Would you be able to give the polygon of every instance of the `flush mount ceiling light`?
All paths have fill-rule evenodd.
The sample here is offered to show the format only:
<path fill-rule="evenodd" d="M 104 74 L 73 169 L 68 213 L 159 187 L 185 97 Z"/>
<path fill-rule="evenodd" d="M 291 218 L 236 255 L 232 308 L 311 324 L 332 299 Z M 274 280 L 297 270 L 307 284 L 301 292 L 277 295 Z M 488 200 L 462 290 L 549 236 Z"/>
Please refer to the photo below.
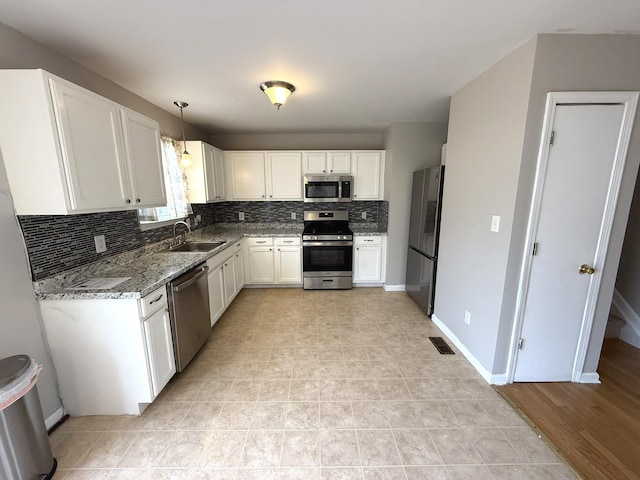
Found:
<path fill-rule="evenodd" d="M 181 101 L 175 101 L 173 102 L 180 110 L 182 127 L 183 141 L 183 146 L 184 150 L 181 156 L 180 163 L 180 167 L 188 167 L 192 165 L 192 160 L 190 155 L 186 148 L 185 133 L 183 114 L 183 108 L 186 108 L 188 105 L 188 103 Z"/>
<path fill-rule="evenodd" d="M 294 85 L 283 81 L 268 81 L 260 84 L 260 89 L 268 96 L 270 100 L 276 107 L 278 111 L 286 101 L 289 96 L 295 91 Z"/>

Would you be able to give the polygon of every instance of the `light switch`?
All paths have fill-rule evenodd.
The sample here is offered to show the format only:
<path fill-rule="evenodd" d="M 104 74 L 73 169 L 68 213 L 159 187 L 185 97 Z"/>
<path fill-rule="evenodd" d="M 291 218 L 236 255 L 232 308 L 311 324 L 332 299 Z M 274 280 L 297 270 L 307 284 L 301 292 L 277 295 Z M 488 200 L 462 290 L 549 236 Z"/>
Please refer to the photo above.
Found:
<path fill-rule="evenodd" d="M 103 235 L 97 235 L 99 236 L 94 236 L 94 240 L 96 251 L 96 253 L 101 253 L 106 251 L 107 250 L 105 236 Z"/>
<path fill-rule="evenodd" d="M 492 215 L 491 226 L 491 231 L 494 232 L 499 232 L 500 220 L 500 216 L 496 215 Z"/>

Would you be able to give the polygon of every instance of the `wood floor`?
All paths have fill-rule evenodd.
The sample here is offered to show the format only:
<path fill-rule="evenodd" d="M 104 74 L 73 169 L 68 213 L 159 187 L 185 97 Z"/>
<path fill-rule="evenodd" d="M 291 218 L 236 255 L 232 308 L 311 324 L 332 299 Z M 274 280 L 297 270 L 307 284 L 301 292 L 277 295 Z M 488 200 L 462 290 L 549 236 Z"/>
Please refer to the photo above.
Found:
<path fill-rule="evenodd" d="M 598 370 L 602 384 L 598 385 L 567 383 L 518 383 L 505 386 L 498 389 L 509 401 L 528 417 L 531 422 L 553 443 L 559 452 L 574 468 L 580 475 L 589 480 L 640 480 L 640 350 L 618 340 L 605 340 Z"/>

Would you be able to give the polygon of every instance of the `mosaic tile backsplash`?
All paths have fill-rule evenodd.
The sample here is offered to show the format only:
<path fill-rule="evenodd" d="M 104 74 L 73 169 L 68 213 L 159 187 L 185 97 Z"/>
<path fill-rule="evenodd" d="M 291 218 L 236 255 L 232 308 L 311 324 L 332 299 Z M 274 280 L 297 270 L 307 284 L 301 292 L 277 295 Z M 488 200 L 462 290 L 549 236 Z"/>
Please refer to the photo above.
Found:
<path fill-rule="evenodd" d="M 37 281 L 98 260 L 142 247 L 148 244 L 171 238 L 173 234 L 171 226 L 144 231 L 140 230 L 136 211 L 121 211 L 74 215 L 18 216 L 26 243 L 33 280 Z M 192 204 L 193 214 L 189 216 L 193 226 L 196 214 L 201 216 L 200 227 L 218 223 L 302 223 L 304 210 L 348 209 L 351 223 L 377 224 L 381 230 L 386 231 L 388 212 L 388 202 L 366 202 L 311 204 L 300 202 L 224 202 L 216 204 Z M 98 254 L 95 250 L 94 237 L 98 235 L 104 235 L 108 251 Z M 244 222 L 238 220 L 238 212 L 245 212 Z M 291 220 L 291 211 L 296 213 L 296 220 Z M 366 212 L 367 218 L 362 220 L 362 212 Z"/>

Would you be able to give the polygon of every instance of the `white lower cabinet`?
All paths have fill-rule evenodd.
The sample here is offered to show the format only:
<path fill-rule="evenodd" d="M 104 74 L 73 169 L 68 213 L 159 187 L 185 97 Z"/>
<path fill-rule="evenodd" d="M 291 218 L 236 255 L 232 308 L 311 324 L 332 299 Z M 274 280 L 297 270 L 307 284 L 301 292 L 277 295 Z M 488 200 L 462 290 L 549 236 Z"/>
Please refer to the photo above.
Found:
<path fill-rule="evenodd" d="M 243 287 L 245 283 L 244 265 L 243 254 L 243 244 L 241 240 L 234 245 L 234 266 L 236 285 L 236 293 L 239 293 Z"/>
<path fill-rule="evenodd" d="M 302 283 L 301 253 L 300 238 L 275 238 L 276 245 L 275 254 L 275 263 L 276 283 L 284 283 L 297 284 Z"/>
<path fill-rule="evenodd" d="M 173 348 L 170 319 L 167 308 L 162 308 L 143 321 L 152 385 L 154 396 L 158 395 L 176 372 L 176 367 Z"/>
<path fill-rule="evenodd" d="M 40 305 L 43 322 L 57 374 L 61 396 L 67 412 L 73 416 L 139 414 L 154 400 L 175 372 L 175 364 L 165 286 L 141 299 L 96 299 L 40 300 Z"/>
<path fill-rule="evenodd" d="M 209 269 L 208 280 L 209 301 L 211 324 L 212 327 L 222 315 L 226 309 L 223 272 L 222 265 L 218 265 L 217 267 Z"/>
<path fill-rule="evenodd" d="M 354 236 L 353 284 L 364 284 L 379 285 L 383 283 L 385 278 L 385 255 L 386 237 L 382 236 Z"/>
<path fill-rule="evenodd" d="M 206 261 L 209 268 L 208 280 L 210 313 L 211 325 L 213 326 L 231 303 L 239 291 L 235 270 L 235 254 L 234 247 L 229 247 Z"/>
<path fill-rule="evenodd" d="M 294 237 L 261 237 L 247 238 L 247 262 L 245 266 L 246 282 L 250 284 L 302 284 L 301 240 L 299 236 Z"/>

